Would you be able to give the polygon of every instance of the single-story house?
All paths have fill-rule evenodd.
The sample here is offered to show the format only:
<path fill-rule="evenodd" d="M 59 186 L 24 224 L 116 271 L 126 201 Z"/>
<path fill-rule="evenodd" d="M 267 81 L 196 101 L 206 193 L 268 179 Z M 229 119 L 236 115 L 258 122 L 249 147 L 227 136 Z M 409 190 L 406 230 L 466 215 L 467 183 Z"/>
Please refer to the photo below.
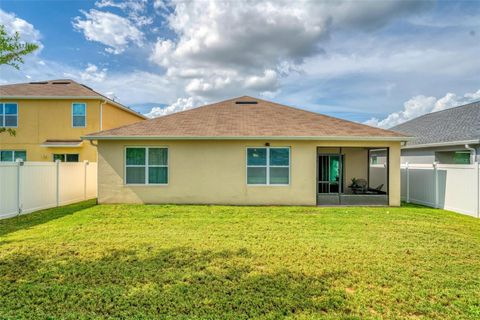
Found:
<path fill-rule="evenodd" d="M 277 205 L 400 205 L 400 146 L 408 137 L 399 133 L 372 127 L 247 96 L 243 96 L 121 127 L 87 135 L 82 138 L 98 145 L 98 203 L 163 203 L 188 204 Z M 384 172 L 370 171 L 370 150 L 383 150 L 387 157 Z M 383 180 L 373 179 L 372 174 L 380 174 Z"/>
<path fill-rule="evenodd" d="M 414 137 L 402 147 L 402 163 L 419 164 L 431 164 L 435 162 L 442 164 L 468 164 L 480 161 L 480 102 L 476 102 L 465 105 L 427 114 L 391 128 L 393 130 Z"/>

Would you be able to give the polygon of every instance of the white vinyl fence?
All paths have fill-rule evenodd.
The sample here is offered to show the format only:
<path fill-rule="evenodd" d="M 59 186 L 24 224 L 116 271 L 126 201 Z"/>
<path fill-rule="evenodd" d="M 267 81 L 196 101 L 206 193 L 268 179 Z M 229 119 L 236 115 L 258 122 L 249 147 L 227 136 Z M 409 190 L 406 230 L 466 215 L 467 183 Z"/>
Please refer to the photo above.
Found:
<path fill-rule="evenodd" d="M 404 201 L 453 211 L 475 217 L 480 218 L 480 171 L 478 163 L 467 165 L 427 164 L 407 164 L 401 164 L 401 194 Z"/>
<path fill-rule="evenodd" d="M 97 164 L 92 162 L 64 163 L 58 162 L 24 162 L 0 163 L 0 219 L 28 213 L 39 210 L 64 205 L 89 199 L 96 198 L 97 194 Z"/>

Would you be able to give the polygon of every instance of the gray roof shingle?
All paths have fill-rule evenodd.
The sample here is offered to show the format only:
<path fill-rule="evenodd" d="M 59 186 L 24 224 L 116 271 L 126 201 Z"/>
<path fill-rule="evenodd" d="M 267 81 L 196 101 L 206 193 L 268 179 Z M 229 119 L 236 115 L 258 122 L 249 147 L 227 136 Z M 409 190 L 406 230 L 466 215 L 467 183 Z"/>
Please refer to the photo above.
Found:
<path fill-rule="evenodd" d="M 389 129 L 395 131 L 416 137 L 407 143 L 407 145 L 418 145 L 459 141 L 476 140 L 480 140 L 480 100 L 473 103 L 436 112 L 427 114 L 391 128 Z"/>

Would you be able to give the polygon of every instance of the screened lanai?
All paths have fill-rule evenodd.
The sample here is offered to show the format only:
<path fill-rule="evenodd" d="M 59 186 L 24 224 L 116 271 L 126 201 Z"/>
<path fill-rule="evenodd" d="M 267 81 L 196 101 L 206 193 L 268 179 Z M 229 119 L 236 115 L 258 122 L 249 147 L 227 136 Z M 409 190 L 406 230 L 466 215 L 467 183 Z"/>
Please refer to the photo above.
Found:
<path fill-rule="evenodd" d="M 317 205 L 388 205 L 388 148 L 347 147 L 329 148 L 319 147 L 317 151 Z"/>

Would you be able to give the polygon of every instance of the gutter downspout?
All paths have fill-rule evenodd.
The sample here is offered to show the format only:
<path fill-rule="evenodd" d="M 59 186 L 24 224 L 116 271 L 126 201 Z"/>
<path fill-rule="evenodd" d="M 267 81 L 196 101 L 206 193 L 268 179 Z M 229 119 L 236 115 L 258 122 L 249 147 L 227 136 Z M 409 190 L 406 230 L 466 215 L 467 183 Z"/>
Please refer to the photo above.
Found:
<path fill-rule="evenodd" d="M 477 160 L 477 153 L 475 148 L 471 147 L 470 146 L 469 144 L 465 144 L 465 148 L 471 152 L 471 159 L 472 163 L 476 163 L 477 162 L 476 158 Z"/>
<path fill-rule="evenodd" d="M 100 124 L 99 128 L 101 132 L 103 129 L 103 107 L 107 102 L 107 100 L 104 100 L 100 105 Z"/>
<path fill-rule="evenodd" d="M 477 218 L 480 218 L 480 169 L 480 165 L 478 161 L 477 160 L 477 154 L 476 149 L 467 144 L 466 143 L 465 148 L 471 152 L 471 157 L 473 157 L 472 162 L 475 166 L 476 178 L 477 182 L 476 193 L 477 200 L 476 203 L 476 210 Z"/>

